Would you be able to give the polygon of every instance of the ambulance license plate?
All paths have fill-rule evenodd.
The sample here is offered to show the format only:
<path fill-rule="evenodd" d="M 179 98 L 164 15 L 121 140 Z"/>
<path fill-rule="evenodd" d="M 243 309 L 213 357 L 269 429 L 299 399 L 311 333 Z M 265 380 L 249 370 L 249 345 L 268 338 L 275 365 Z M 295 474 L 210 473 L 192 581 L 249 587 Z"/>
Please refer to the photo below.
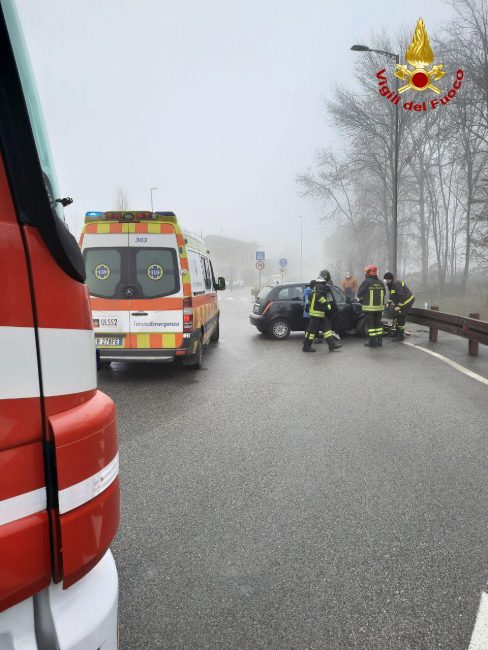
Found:
<path fill-rule="evenodd" d="M 95 342 L 97 346 L 112 346 L 116 347 L 118 346 L 122 346 L 122 338 L 108 337 L 95 337 Z"/>

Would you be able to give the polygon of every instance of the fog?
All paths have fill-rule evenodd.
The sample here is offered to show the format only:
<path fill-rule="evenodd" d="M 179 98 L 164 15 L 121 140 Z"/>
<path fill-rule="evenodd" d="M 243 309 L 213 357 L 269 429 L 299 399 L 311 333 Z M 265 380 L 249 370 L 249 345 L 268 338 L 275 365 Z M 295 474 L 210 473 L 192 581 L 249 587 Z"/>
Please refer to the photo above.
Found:
<path fill-rule="evenodd" d="M 331 228 L 319 222 L 321 207 L 301 197 L 295 178 L 312 164 L 315 150 L 336 140 L 335 132 L 326 124 L 323 105 L 335 84 L 354 84 L 353 67 L 356 55 L 349 50 L 351 43 L 368 41 L 372 33 L 386 30 L 394 34 L 403 24 L 412 26 L 421 14 L 432 31 L 450 15 L 450 8 L 441 2 L 347 1 L 229 0 L 131 0 L 17 0 L 39 88 L 62 192 L 76 200 L 66 213 L 73 231 L 78 234 L 85 211 L 113 209 L 119 187 L 127 193 L 131 208 L 150 208 L 150 187 L 154 187 L 154 209 L 175 211 L 185 226 L 205 235 L 214 234 L 256 241 L 273 256 L 288 256 L 291 265 L 298 265 L 300 225 L 297 215 L 303 216 L 304 266 L 310 274 L 324 265 L 323 237 Z"/>

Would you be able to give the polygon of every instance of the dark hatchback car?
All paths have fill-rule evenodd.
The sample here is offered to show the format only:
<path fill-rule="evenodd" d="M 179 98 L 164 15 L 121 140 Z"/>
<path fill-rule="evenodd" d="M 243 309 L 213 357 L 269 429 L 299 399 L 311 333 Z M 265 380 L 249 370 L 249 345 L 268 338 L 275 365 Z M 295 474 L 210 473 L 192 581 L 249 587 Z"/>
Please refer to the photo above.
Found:
<path fill-rule="evenodd" d="M 307 285 L 303 283 L 290 283 L 263 287 L 256 298 L 250 318 L 250 322 L 261 332 L 277 339 L 285 339 L 293 331 L 305 331 L 309 322 L 303 315 L 304 308 L 303 297 L 304 291 Z M 331 288 L 335 305 L 331 317 L 334 330 L 341 335 L 348 331 L 354 330 L 357 335 L 366 336 L 366 324 L 360 303 L 354 298 L 347 297 L 340 288 L 333 286 Z"/>

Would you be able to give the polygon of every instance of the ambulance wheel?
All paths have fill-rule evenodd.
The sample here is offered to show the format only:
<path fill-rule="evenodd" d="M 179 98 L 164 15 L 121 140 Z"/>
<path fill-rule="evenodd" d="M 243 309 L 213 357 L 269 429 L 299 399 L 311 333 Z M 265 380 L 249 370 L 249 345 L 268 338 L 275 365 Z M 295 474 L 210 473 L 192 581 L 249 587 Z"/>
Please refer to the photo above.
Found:
<path fill-rule="evenodd" d="M 183 359 L 183 365 L 191 367 L 197 369 L 201 369 L 203 365 L 203 350 L 204 348 L 202 339 L 198 343 L 197 350 L 194 354 L 189 357 Z"/>
<path fill-rule="evenodd" d="M 210 338 L 210 341 L 213 342 L 218 342 L 219 340 L 219 320 L 217 320 L 217 323 L 215 328 Z"/>
<path fill-rule="evenodd" d="M 288 322 L 284 319 L 279 318 L 274 320 L 271 324 L 268 331 L 269 335 L 273 338 L 279 340 L 285 339 L 289 336 L 290 332 L 290 326 Z"/>

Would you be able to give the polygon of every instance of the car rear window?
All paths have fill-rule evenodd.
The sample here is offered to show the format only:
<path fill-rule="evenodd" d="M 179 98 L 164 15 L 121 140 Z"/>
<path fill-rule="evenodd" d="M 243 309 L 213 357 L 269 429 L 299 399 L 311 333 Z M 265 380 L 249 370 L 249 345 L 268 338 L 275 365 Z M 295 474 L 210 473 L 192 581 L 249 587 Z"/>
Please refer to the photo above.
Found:
<path fill-rule="evenodd" d="M 279 290 L 274 300 L 303 300 L 303 286 L 291 286 L 289 287 L 285 287 Z"/>
<path fill-rule="evenodd" d="M 273 291 L 274 287 L 270 287 L 266 286 L 261 289 L 257 297 L 261 303 L 264 303 L 267 299 L 272 291 Z"/>

